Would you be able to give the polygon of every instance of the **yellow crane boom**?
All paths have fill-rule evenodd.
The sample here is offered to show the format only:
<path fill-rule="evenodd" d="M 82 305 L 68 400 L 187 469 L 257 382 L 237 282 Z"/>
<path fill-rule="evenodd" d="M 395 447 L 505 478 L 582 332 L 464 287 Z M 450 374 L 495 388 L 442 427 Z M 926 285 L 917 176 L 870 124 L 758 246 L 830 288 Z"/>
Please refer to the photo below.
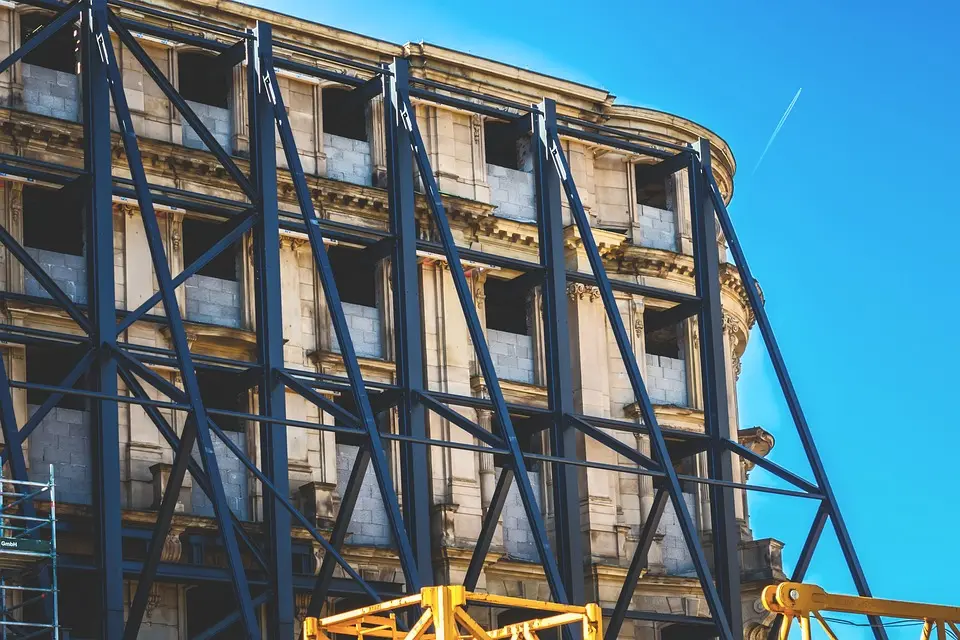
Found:
<path fill-rule="evenodd" d="M 787 640 L 793 620 L 797 619 L 804 640 L 811 640 L 811 617 L 817 620 L 831 640 L 838 640 L 821 612 L 850 613 L 922 621 L 921 640 L 929 640 L 933 628 L 937 628 L 937 640 L 948 640 L 947 629 L 951 630 L 956 637 L 960 637 L 960 607 L 948 606 L 828 593 L 817 585 L 791 582 L 785 582 L 767 587 L 762 591 L 762 603 L 766 610 L 784 616 L 779 633 L 780 640 Z"/>
<path fill-rule="evenodd" d="M 463 586 L 436 586 L 423 588 L 420 594 L 383 602 L 347 612 L 319 618 L 309 617 L 304 620 L 302 640 L 330 640 L 330 634 L 354 636 L 361 640 L 366 637 L 400 640 L 538 640 L 538 631 L 570 625 L 580 625 L 583 640 L 602 640 L 602 627 L 601 608 L 596 604 L 578 606 L 466 591 Z M 471 603 L 530 611 L 530 619 L 486 631 L 464 608 Z M 407 631 L 397 629 L 396 613 L 418 606 L 422 612 L 416 623 Z"/>

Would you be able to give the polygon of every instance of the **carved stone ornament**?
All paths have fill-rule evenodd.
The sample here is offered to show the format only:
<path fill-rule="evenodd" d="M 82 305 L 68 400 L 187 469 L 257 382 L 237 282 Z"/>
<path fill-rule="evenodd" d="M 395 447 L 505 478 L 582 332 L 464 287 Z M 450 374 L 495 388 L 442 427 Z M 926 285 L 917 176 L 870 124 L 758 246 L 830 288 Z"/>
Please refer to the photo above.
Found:
<path fill-rule="evenodd" d="M 592 302 L 600 297 L 600 292 L 598 287 L 584 284 L 582 283 L 569 283 L 567 286 L 567 295 L 570 300 L 582 300 L 587 297 Z"/>

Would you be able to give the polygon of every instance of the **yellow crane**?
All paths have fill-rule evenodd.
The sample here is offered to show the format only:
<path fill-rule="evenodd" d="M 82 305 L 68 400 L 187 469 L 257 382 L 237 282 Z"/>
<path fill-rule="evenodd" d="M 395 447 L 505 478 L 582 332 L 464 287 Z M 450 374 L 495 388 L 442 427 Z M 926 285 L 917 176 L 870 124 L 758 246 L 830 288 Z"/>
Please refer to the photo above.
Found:
<path fill-rule="evenodd" d="M 302 640 L 330 640 L 331 634 L 353 636 L 361 640 L 366 637 L 396 640 L 460 640 L 466 638 L 476 640 L 537 640 L 539 631 L 573 625 L 580 627 L 583 640 L 602 640 L 601 608 L 595 604 L 578 606 L 466 591 L 463 586 L 436 586 L 423 588 L 420 593 L 321 618 L 308 617 L 304 620 Z M 529 619 L 487 631 L 467 612 L 466 607 L 471 603 L 481 605 L 529 611 Z M 417 606 L 422 612 L 415 624 L 408 630 L 398 630 L 396 614 L 408 611 Z"/>
<path fill-rule="evenodd" d="M 420 593 L 321 618 L 309 617 L 304 620 L 302 640 L 331 640 L 332 635 L 395 640 L 538 640 L 538 632 L 570 625 L 579 625 L 583 640 L 602 640 L 602 613 L 598 604 L 578 606 L 466 591 L 463 586 L 436 586 L 423 588 Z M 960 607 L 948 606 L 827 593 L 818 585 L 790 582 L 767 586 L 762 593 L 762 604 L 767 611 L 783 616 L 778 639 L 786 640 L 796 619 L 803 640 L 812 640 L 811 619 L 816 619 L 830 640 L 838 640 L 823 613 L 841 613 L 914 620 L 921 624 L 920 640 L 930 640 L 933 630 L 937 630 L 937 640 L 960 639 Z M 465 609 L 470 603 L 529 612 L 528 619 L 486 631 Z M 415 606 L 423 613 L 409 630 L 398 629 L 397 614 L 408 612 Z"/>
<path fill-rule="evenodd" d="M 768 586 L 762 592 L 762 603 L 766 610 L 783 616 L 779 634 L 780 640 L 786 640 L 794 620 L 798 621 L 803 640 L 811 640 L 811 617 L 817 621 L 831 640 L 838 640 L 822 613 L 826 612 L 856 614 L 912 620 L 922 623 L 920 636 L 921 640 L 929 640 L 933 629 L 937 628 L 937 640 L 948 640 L 948 629 L 953 632 L 954 638 L 960 637 L 960 607 L 948 606 L 828 593 L 817 585 L 792 582 L 785 582 Z"/>

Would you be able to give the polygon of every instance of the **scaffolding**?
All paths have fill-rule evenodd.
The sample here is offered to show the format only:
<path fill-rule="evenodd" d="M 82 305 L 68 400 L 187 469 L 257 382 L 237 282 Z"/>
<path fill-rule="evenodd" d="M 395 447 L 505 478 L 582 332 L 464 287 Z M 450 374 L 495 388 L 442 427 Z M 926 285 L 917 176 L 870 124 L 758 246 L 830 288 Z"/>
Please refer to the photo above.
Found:
<path fill-rule="evenodd" d="M 56 510 L 54 467 L 50 464 L 48 482 L 2 479 L 0 495 L 0 640 L 32 638 L 60 638 L 58 606 Z M 32 607 L 43 610 L 43 616 L 28 615 Z M 34 503 L 39 500 L 44 501 L 44 511 L 39 511 Z"/>

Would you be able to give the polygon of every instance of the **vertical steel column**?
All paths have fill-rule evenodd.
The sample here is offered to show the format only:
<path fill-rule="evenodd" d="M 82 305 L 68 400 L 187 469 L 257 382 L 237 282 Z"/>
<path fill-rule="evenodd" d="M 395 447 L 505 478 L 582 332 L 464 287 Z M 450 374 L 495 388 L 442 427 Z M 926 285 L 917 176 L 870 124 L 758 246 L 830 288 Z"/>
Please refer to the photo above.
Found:
<path fill-rule="evenodd" d="M 401 121 L 398 87 L 406 88 L 408 84 L 409 62 L 397 57 L 383 76 L 384 122 L 385 131 L 390 229 L 395 239 L 391 257 L 394 315 L 395 354 L 398 385 L 404 389 L 398 407 L 401 434 L 423 439 L 427 437 L 425 408 L 416 399 L 415 392 L 425 389 L 419 271 L 416 252 L 417 232 L 410 133 Z M 401 480 L 404 518 L 412 541 L 421 584 L 433 584 L 432 553 L 430 534 L 430 473 L 428 448 L 423 444 L 405 443 L 401 445 Z"/>
<path fill-rule="evenodd" d="M 270 24 L 258 21 L 254 38 L 247 42 L 247 84 L 250 133 L 251 178 L 258 195 L 258 218 L 253 230 L 254 246 L 254 279 L 257 341 L 262 374 L 259 383 L 259 413 L 280 420 L 274 423 L 260 422 L 260 467 L 280 495 L 289 496 L 287 429 L 281 421 L 286 418 L 285 389 L 275 372 L 284 367 L 283 336 L 279 241 L 280 237 L 277 190 L 276 131 L 272 106 L 273 92 L 279 87 L 268 87 L 269 79 L 263 70 L 273 65 L 272 34 Z M 267 601 L 267 637 L 292 640 L 294 633 L 293 579 L 292 575 L 291 518 L 274 495 L 263 497 L 264 533 L 273 598 Z"/>
<path fill-rule="evenodd" d="M 551 99 L 544 99 L 531 115 L 533 121 L 532 134 L 540 256 L 546 272 L 542 287 L 546 363 L 546 384 L 553 423 L 550 432 L 551 455 L 573 459 L 577 457 L 577 430 L 565 417 L 574 413 L 567 298 L 560 180 L 550 158 L 548 141 L 556 132 L 556 103 Z M 579 467 L 555 462 L 552 467 L 554 518 L 554 541 L 561 575 L 571 604 L 583 604 L 585 596 L 578 479 Z"/>
<path fill-rule="evenodd" d="M 704 191 L 700 165 L 709 165 L 711 148 L 708 139 L 701 138 L 693 145 L 700 157 L 691 156 L 689 164 L 689 193 L 694 249 L 696 294 L 701 298 L 700 311 L 697 316 L 700 340 L 699 357 L 702 371 L 703 403 L 705 429 L 710 441 L 706 451 L 709 478 L 734 482 L 732 454 L 724 444 L 731 435 L 722 322 L 722 304 L 719 271 L 719 253 L 717 241 L 717 227 L 714 209 Z M 739 526 L 736 519 L 735 506 L 736 497 L 733 488 L 711 485 L 709 489 L 715 576 L 720 597 L 735 639 L 742 637 L 743 630 L 740 597 Z"/>
<path fill-rule="evenodd" d="M 116 333 L 112 196 L 112 174 L 110 104 L 106 54 L 102 38 L 107 24 L 107 0 L 89 0 L 82 22 L 82 116 L 85 136 L 84 163 L 89 180 L 89 194 L 86 204 L 86 246 L 88 289 L 88 311 L 93 329 L 92 337 L 95 347 L 100 349 L 98 362 L 92 367 L 90 378 L 96 391 L 111 396 L 118 395 L 117 366 L 110 349 L 116 344 Z M 91 401 L 93 483 L 97 560 L 100 566 L 101 623 L 102 637 L 106 640 L 119 640 L 123 634 L 124 610 L 122 558 L 121 487 L 118 406 L 115 400 L 100 399 Z"/>

